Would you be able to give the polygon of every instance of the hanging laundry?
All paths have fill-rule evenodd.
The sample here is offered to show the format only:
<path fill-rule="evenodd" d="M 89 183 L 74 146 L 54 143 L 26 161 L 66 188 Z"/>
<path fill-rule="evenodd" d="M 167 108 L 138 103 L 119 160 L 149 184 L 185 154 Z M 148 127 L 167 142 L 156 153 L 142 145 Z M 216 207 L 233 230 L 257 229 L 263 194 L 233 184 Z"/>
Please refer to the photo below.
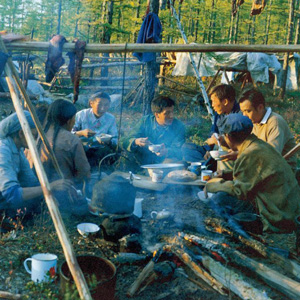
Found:
<path fill-rule="evenodd" d="M 62 56 L 62 52 L 63 46 L 67 41 L 64 36 L 60 35 L 54 35 L 50 41 L 50 44 L 48 50 L 48 54 L 46 64 L 45 66 L 46 82 L 51 82 L 59 68 L 63 65 L 65 61 L 63 57 Z"/>
<path fill-rule="evenodd" d="M 252 16 L 260 14 L 263 10 L 266 5 L 267 0 L 253 0 L 252 2 L 252 6 L 250 15 Z"/>
<path fill-rule="evenodd" d="M 79 92 L 79 86 L 81 73 L 82 63 L 84 56 L 85 49 L 86 45 L 86 43 L 87 42 L 76 39 L 73 41 L 75 44 L 75 52 L 68 52 L 67 55 L 68 55 L 70 59 L 68 67 L 68 70 L 70 74 L 72 83 L 74 84 L 74 89 L 73 94 L 74 92 L 73 103 L 74 103 L 78 100 Z"/>
<path fill-rule="evenodd" d="M 158 16 L 154 13 L 149 13 L 146 17 L 143 22 L 137 39 L 137 43 L 159 43 L 161 42 L 161 38 L 162 26 Z M 154 61 L 156 58 L 156 53 L 133 53 L 133 56 L 138 57 L 139 61 L 146 62 Z"/>

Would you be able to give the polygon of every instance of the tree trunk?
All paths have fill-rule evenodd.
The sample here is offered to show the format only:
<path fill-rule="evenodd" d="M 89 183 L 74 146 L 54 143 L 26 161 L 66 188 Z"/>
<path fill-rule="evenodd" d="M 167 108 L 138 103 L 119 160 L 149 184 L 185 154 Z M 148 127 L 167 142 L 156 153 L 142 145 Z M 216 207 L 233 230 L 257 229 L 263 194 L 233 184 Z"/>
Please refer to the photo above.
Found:
<path fill-rule="evenodd" d="M 113 17 L 113 7 L 114 3 L 115 2 L 111 1 L 107 3 L 107 7 L 105 9 L 103 6 L 104 11 L 103 13 L 107 11 L 107 15 L 102 17 L 104 18 L 106 24 L 112 25 Z M 111 35 L 111 27 L 105 26 L 104 28 L 102 42 L 106 44 L 108 44 L 110 43 Z M 102 67 L 101 70 L 101 77 L 108 77 L 108 67 Z M 109 57 L 109 53 L 104 53 L 103 56 L 103 63 L 105 63 L 107 62 Z M 102 81 L 101 85 L 103 86 L 107 86 L 108 82 L 109 81 Z"/>
<path fill-rule="evenodd" d="M 196 12 L 197 10 L 197 15 L 195 27 L 195 42 L 197 42 L 198 36 L 199 25 L 200 11 L 200 4 L 201 0 L 198 0 L 198 6 Z"/>
<path fill-rule="evenodd" d="M 151 113 L 151 102 L 154 96 L 156 87 L 158 82 L 156 76 L 159 72 L 159 68 L 157 62 L 156 64 L 156 60 L 154 60 L 154 61 L 146 63 L 145 74 L 145 91 L 143 101 L 143 115 L 146 115 Z M 158 15 L 159 9 L 159 0 L 150 0 L 149 3 L 149 12 L 152 12 Z"/>
<path fill-rule="evenodd" d="M 76 16 L 76 20 L 74 34 L 74 38 L 77 37 L 78 31 L 78 21 L 79 21 L 78 17 L 80 9 L 80 1 L 77 7 Z"/>
<path fill-rule="evenodd" d="M 234 44 L 238 43 L 237 42 L 238 33 L 239 25 L 239 8 L 238 6 L 236 16 L 236 20 L 234 28 Z"/>
<path fill-rule="evenodd" d="M 235 15 L 231 14 L 231 18 L 229 32 L 228 38 L 229 44 L 231 44 L 233 40 L 233 32 L 234 24 L 233 26 L 234 22 L 234 16 Z"/>
<path fill-rule="evenodd" d="M 255 26 L 256 16 L 252 16 L 251 32 L 251 44 L 255 44 Z"/>
<path fill-rule="evenodd" d="M 281 80 L 281 86 L 279 96 L 280 99 L 283 99 L 285 94 L 286 88 L 287 77 L 288 69 L 289 53 L 287 52 L 284 57 L 283 68 Z M 289 16 L 288 25 L 287 44 L 291 44 L 292 43 L 293 27 L 294 12 L 295 4 L 295 0 L 290 0 L 290 5 Z"/>
<path fill-rule="evenodd" d="M 61 22 L 61 16 L 62 4 L 62 0 L 59 0 L 58 15 L 58 21 L 57 30 L 57 34 L 60 34 Z"/>
<path fill-rule="evenodd" d="M 300 6 L 300 2 L 299 0 L 296 2 L 298 2 L 296 6 L 297 8 L 298 6 L 298 9 L 296 21 L 296 25 L 295 36 L 294 44 L 296 44 L 296 46 L 299 42 L 299 35 L 300 21 L 299 14 Z"/>
<path fill-rule="evenodd" d="M 212 0 L 211 11 L 210 17 L 209 36 L 209 42 L 212 43 L 214 42 L 215 30 L 215 14 L 214 10 L 215 8 L 215 0 Z"/>
<path fill-rule="evenodd" d="M 270 24 L 271 16 L 271 12 L 272 0 L 269 1 L 268 11 L 266 23 L 266 27 L 265 32 L 266 32 L 265 39 L 265 44 L 268 44 L 268 39 Z"/>
<path fill-rule="evenodd" d="M 140 17 L 140 12 L 141 0 L 138 0 L 138 1 L 136 9 L 136 19 L 139 19 Z M 137 31 L 135 27 L 134 31 L 133 40 L 133 42 L 136 42 L 138 33 L 138 29 Z M 135 21 L 134 26 L 136 27 L 137 25 L 137 21 Z"/>

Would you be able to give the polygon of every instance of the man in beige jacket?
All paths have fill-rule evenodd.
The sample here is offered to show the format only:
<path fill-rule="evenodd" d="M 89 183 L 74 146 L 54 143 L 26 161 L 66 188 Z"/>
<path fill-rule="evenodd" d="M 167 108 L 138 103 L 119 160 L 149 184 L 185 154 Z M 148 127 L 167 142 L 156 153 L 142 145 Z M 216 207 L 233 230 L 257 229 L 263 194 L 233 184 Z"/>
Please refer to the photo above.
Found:
<path fill-rule="evenodd" d="M 225 180 L 222 178 L 215 178 L 209 181 L 206 186 L 206 192 L 210 192 L 217 193 L 210 199 L 215 203 L 222 207 L 230 214 L 246 211 L 259 213 L 262 219 L 264 231 L 283 232 L 291 232 L 295 227 L 294 219 L 300 212 L 300 189 L 293 173 L 287 162 L 277 150 L 251 133 L 253 126 L 251 121 L 248 117 L 238 114 L 229 114 L 224 122 L 223 130 L 225 141 L 234 151 L 238 151 L 238 156 L 235 162 L 232 175 L 233 180 Z"/>
<path fill-rule="evenodd" d="M 284 156 L 288 152 L 296 145 L 294 137 L 286 121 L 279 114 L 272 112 L 271 108 L 265 106 L 265 101 L 264 97 L 261 92 L 257 90 L 252 88 L 252 89 L 245 90 L 239 98 L 238 102 L 239 101 L 241 112 L 251 120 L 254 126 L 252 132 L 259 138 L 266 142 L 272 146 L 280 153 Z M 297 165 L 297 160 L 296 155 L 294 155 L 287 160 L 287 161 L 295 173 Z"/>

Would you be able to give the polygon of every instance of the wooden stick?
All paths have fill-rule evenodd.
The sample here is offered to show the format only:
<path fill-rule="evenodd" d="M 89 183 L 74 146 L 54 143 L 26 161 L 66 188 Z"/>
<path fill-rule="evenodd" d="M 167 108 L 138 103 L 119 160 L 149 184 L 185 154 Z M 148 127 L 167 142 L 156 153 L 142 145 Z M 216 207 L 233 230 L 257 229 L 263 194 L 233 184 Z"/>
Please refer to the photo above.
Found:
<path fill-rule="evenodd" d="M 141 286 L 142 284 L 151 273 L 152 271 L 153 273 L 154 266 L 154 262 L 152 259 L 145 267 L 142 271 L 137 278 L 130 287 L 126 293 L 127 297 L 133 297 Z"/>
<path fill-rule="evenodd" d="M 189 254 L 185 253 L 182 249 L 173 245 L 171 246 L 170 247 L 170 251 L 173 253 L 192 271 L 195 276 L 202 280 L 218 292 L 223 295 L 229 295 L 226 291 L 225 286 L 213 277 L 206 271 L 193 261 Z"/>
<path fill-rule="evenodd" d="M 227 253 L 230 253 L 230 259 L 250 269 L 260 276 L 265 282 L 287 296 L 292 299 L 300 299 L 300 287 L 299 283 L 276 271 L 268 267 L 262 263 L 257 262 L 236 250 L 230 251 L 226 250 Z"/>
<path fill-rule="evenodd" d="M 268 300 L 272 300 L 260 290 L 254 287 L 248 283 L 246 277 L 239 273 L 231 269 L 227 268 L 220 263 L 215 261 L 207 255 L 203 254 L 201 260 L 203 264 L 217 280 L 230 290 L 232 291 L 242 299 L 253 299 Z"/>
<path fill-rule="evenodd" d="M 164 43 L 146 44 L 141 44 L 130 43 L 126 44 L 87 44 L 85 51 L 87 53 L 113 53 L 136 52 L 267 52 L 271 53 L 300 52 L 300 45 L 249 45 L 227 44 L 168 44 Z M 49 42 L 14 42 L 6 45 L 9 50 L 25 51 L 48 51 L 49 46 Z M 75 51 L 75 43 L 65 43 L 62 50 L 66 52 Z"/>
<path fill-rule="evenodd" d="M 300 143 L 298 144 L 294 147 L 287 153 L 283 156 L 285 159 L 288 159 L 300 150 Z"/>
<path fill-rule="evenodd" d="M 263 257 L 271 259 L 274 264 L 278 265 L 283 268 L 287 272 L 295 276 L 300 279 L 300 265 L 293 261 L 285 258 L 282 256 L 271 250 L 266 246 L 260 242 L 251 238 L 246 238 L 233 231 L 226 227 L 222 225 L 220 220 L 215 218 L 213 219 L 205 219 L 205 223 L 215 228 L 218 233 L 226 233 L 231 236 L 237 239 L 247 246 L 255 250 L 263 256 Z"/>
<path fill-rule="evenodd" d="M 61 243 L 68 266 L 73 277 L 81 299 L 91 300 L 92 299 L 86 282 L 82 272 L 79 266 L 65 227 L 58 208 L 56 202 L 51 193 L 50 185 L 39 157 L 34 138 L 33 137 L 16 91 L 17 90 L 11 70 L 7 63 L 5 67 L 6 78 L 16 112 L 20 121 L 27 143 L 32 156 L 37 174 L 42 188 L 46 203 L 55 226 L 58 237 Z M 1 37 L 0 40 L 2 43 Z"/>
<path fill-rule="evenodd" d="M 11 300 L 18 300 L 22 298 L 22 295 L 18 294 L 13 294 L 9 292 L 4 291 L 0 291 L 0 298 Z"/>

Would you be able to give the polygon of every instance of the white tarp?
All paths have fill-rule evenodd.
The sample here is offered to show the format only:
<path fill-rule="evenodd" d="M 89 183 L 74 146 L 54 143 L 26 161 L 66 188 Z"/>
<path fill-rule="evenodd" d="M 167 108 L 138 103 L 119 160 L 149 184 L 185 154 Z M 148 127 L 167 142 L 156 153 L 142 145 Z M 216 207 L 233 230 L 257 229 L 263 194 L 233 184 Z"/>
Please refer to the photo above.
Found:
<path fill-rule="evenodd" d="M 245 53 L 217 52 L 219 53 L 212 52 L 210 53 L 192 53 L 194 60 L 195 58 L 196 65 L 199 65 L 199 60 L 201 56 L 201 61 L 199 69 L 200 76 L 214 76 L 220 67 L 224 68 L 233 69 L 236 71 L 249 71 L 254 82 L 260 82 L 269 83 L 269 71 L 271 71 L 275 76 L 278 75 L 281 69 L 281 65 L 275 55 L 271 55 L 263 53 L 253 53 L 251 52 Z M 187 53 L 176 53 L 176 64 L 172 73 L 173 76 L 194 76 L 194 72 Z"/>

